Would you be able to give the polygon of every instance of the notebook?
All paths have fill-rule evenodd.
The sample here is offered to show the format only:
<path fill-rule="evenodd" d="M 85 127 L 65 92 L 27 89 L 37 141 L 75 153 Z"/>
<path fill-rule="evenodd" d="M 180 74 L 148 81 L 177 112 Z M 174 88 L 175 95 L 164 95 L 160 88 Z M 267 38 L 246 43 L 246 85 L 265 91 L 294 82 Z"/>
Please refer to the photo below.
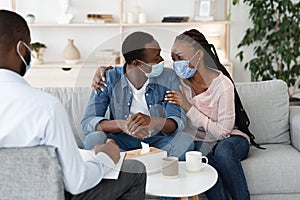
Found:
<path fill-rule="evenodd" d="M 122 165 L 126 154 L 126 152 L 120 152 L 120 159 L 118 163 L 113 166 L 112 165 L 112 170 L 103 177 L 103 179 L 118 179 L 118 178 L 120 171 Z M 91 150 L 87 150 L 79 149 L 79 151 L 83 160 L 86 161 L 86 160 L 95 159 L 95 155 L 94 151 Z M 104 162 L 103 164 L 105 164 Z"/>

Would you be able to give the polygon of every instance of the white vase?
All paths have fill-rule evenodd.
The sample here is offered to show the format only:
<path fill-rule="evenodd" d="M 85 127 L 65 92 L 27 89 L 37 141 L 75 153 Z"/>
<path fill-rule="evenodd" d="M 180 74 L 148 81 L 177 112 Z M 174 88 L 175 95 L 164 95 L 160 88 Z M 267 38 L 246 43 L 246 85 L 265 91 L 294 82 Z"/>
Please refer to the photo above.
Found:
<path fill-rule="evenodd" d="M 71 0 L 59 0 L 58 3 L 59 7 L 56 18 L 58 24 L 69 24 L 73 18 L 74 16 L 74 15 L 68 12 L 68 10 L 71 4 Z"/>
<path fill-rule="evenodd" d="M 80 53 L 76 46 L 74 44 L 74 40 L 70 39 L 68 39 L 68 43 L 64 49 L 63 54 L 64 60 L 66 64 L 76 64 L 80 62 Z"/>

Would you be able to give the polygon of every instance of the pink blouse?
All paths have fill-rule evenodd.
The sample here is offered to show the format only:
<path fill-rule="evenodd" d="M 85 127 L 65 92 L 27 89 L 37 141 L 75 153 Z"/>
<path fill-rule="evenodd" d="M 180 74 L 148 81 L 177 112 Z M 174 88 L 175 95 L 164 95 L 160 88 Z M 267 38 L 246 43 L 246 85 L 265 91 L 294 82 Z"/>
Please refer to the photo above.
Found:
<path fill-rule="evenodd" d="M 198 95 L 193 97 L 191 88 L 182 81 L 182 87 L 185 92 L 188 99 L 193 105 L 186 114 L 187 118 L 187 124 L 186 131 L 194 136 L 194 140 L 197 141 L 215 142 L 216 141 L 230 136 L 231 135 L 240 135 L 244 137 L 250 141 L 250 138 L 244 133 L 239 130 L 235 127 L 235 115 L 234 92 L 234 87 L 231 81 L 224 75 L 220 72 L 218 76 L 214 78 L 206 91 Z"/>

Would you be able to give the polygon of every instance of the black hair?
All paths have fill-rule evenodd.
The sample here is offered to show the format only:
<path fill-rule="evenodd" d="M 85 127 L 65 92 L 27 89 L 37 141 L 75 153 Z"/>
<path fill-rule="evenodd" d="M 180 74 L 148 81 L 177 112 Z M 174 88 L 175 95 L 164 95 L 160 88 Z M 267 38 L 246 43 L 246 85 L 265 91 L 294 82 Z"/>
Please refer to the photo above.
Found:
<path fill-rule="evenodd" d="M 145 45 L 152 42 L 154 40 L 153 36 L 147 33 L 143 32 L 135 32 L 126 37 L 122 45 L 122 53 L 126 62 L 129 63 L 137 59 L 142 60 L 144 57 Z"/>
<path fill-rule="evenodd" d="M 202 33 L 195 29 L 191 29 L 191 30 L 186 31 L 178 36 L 176 37 L 175 41 L 179 41 L 177 40 L 189 42 L 196 50 L 200 49 L 204 50 L 204 61 L 205 65 L 211 67 L 211 68 L 215 67 L 231 80 L 234 86 L 234 83 L 231 77 L 226 69 L 220 62 L 214 46 L 214 45 L 208 43 L 207 39 L 205 37 Z M 241 101 L 235 86 L 234 87 L 235 113 L 236 115 L 235 120 L 235 124 L 238 128 L 241 131 L 245 133 L 249 136 L 251 143 L 252 144 L 258 148 L 264 149 L 254 141 L 255 138 L 253 134 L 249 131 L 248 127 L 250 123 L 250 121 L 245 110 L 244 109 Z"/>
<path fill-rule="evenodd" d="M 213 68 L 221 64 L 220 62 L 214 46 L 214 45 L 208 43 L 207 39 L 205 37 L 202 33 L 195 29 L 191 29 L 191 30 L 186 31 L 178 36 L 176 37 L 175 41 L 181 40 L 184 41 L 188 42 L 197 50 L 201 49 L 202 50 L 204 51 L 204 61 L 205 65 L 211 68 Z"/>
<path fill-rule="evenodd" d="M 29 39 L 30 37 L 30 32 L 26 22 L 21 16 L 14 12 L 6 10 L 0 10 L 0 51 L 5 51 L 9 50 L 17 45 L 17 42 L 20 40 L 25 41 Z"/>

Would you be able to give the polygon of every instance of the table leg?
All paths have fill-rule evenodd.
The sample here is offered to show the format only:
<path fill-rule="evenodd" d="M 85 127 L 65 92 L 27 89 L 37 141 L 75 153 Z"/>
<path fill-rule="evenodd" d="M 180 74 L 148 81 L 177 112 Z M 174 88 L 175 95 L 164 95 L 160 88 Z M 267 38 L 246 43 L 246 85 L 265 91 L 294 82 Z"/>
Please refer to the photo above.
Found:
<path fill-rule="evenodd" d="M 199 200 L 198 197 L 198 195 L 196 195 L 192 197 L 192 200 Z"/>
<path fill-rule="evenodd" d="M 198 195 L 196 195 L 192 197 L 192 200 L 199 200 L 198 197 Z M 181 197 L 181 200 L 188 200 L 188 197 Z"/>

